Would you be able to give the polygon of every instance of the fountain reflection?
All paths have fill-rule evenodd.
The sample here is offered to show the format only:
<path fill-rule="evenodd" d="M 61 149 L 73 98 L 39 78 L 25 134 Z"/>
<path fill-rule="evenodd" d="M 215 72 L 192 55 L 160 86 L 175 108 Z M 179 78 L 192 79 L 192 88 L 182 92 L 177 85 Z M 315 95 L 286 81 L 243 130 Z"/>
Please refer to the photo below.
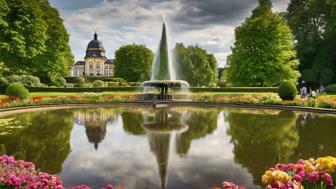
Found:
<path fill-rule="evenodd" d="M 141 124 L 145 131 L 147 135 L 149 142 L 151 152 L 155 155 L 157 162 L 159 171 L 160 179 L 160 183 L 161 189 L 166 188 L 167 182 L 167 176 L 168 168 L 169 156 L 172 150 L 172 143 L 176 137 L 182 133 L 187 131 L 189 127 L 184 122 L 188 117 L 186 112 L 180 112 L 172 111 L 168 109 L 157 109 L 151 111 L 143 112 L 144 122 Z"/>
<path fill-rule="evenodd" d="M 94 144 L 94 148 L 97 150 L 100 142 L 101 143 L 103 141 L 106 134 L 106 127 L 108 123 L 108 122 L 112 122 L 116 119 L 116 115 L 113 113 L 105 112 L 103 110 L 99 111 L 79 112 L 75 115 L 75 122 L 79 125 L 83 125 L 86 129 L 86 134 L 89 142 Z"/>

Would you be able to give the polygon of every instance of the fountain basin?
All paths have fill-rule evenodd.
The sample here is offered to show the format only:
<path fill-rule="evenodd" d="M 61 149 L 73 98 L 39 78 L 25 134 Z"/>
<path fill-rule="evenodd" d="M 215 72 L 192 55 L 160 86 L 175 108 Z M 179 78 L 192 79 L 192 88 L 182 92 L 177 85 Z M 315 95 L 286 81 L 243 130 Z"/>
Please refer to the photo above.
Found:
<path fill-rule="evenodd" d="M 188 88 L 190 87 L 188 83 L 188 82 L 181 80 L 153 80 L 149 81 L 146 81 L 142 83 L 142 86 L 145 87 L 153 87 L 160 88 L 165 87 L 172 88 L 170 87 L 183 88 Z"/>
<path fill-rule="evenodd" d="M 168 93 L 168 89 L 173 87 L 174 88 L 189 88 L 189 86 L 188 82 L 181 80 L 154 80 L 150 81 L 146 81 L 142 83 L 142 87 L 151 87 L 160 88 L 161 90 L 160 94 L 145 93 L 141 95 L 140 94 L 140 99 L 143 100 L 169 100 L 167 101 L 174 100 L 174 99 L 173 95 Z"/>

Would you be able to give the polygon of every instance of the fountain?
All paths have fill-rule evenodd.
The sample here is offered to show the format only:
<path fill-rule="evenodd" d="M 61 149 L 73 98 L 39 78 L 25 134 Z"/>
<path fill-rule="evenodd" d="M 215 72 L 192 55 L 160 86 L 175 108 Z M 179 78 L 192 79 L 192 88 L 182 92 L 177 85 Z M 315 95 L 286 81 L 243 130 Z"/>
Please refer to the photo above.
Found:
<path fill-rule="evenodd" d="M 143 100 L 173 100 L 173 95 L 168 92 L 168 88 L 189 88 L 188 82 L 181 80 L 176 80 L 176 73 L 173 66 L 170 49 L 169 46 L 166 26 L 166 22 L 164 20 L 163 24 L 162 33 L 158 51 L 157 52 L 154 59 L 152 68 L 151 79 L 150 81 L 146 81 L 142 83 L 142 87 L 149 87 L 160 88 L 161 90 L 160 94 L 143 94 L 142 97 Z"/>

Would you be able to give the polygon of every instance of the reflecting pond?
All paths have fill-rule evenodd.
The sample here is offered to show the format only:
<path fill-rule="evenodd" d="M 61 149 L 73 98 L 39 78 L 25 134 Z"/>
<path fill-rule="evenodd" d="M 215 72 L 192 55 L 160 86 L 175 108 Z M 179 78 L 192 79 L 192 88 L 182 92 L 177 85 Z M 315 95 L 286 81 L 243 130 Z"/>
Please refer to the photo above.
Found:
<path fill-rule="evenodd" d="M 218 186 L 224 181 L 232 181 L 244 185 L 249 188 L 260 188 L 261 176 L 266 169 L 280 162 L 284 163 L 295 161 L 300 158 L 306 158 L 330 155 L 336 156 L 336 116 L 319 114 L 287 111 L 226 108 L 202 108 L 180 107 L 168 109 L 155 109 L 140 107 L 120 107 L 118 108 L 107 108 L 40 111 L 0 117 L 0 153 L 12 155 L 17 159 L 21 159 L 33 162 L 43 171 L 59 175 L 66 186 L 82 184 L 87 184 L 94 188 L 98 188 L 108 183 L 123 186 L 127 189 L 160 188 L 186 188 L 203 189 Z"/>

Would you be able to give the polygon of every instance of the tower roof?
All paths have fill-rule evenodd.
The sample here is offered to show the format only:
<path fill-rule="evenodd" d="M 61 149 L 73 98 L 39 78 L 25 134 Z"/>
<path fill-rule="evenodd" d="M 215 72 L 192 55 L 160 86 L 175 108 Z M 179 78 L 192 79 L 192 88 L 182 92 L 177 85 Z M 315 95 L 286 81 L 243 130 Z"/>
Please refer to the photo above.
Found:
<path fill-rule="evenodd" d="M 96 32 L 95 31 L 94 38 L 94 39 L 90 41 L 87 47 L 86 54 L 85 58 L 90 57 L 105 57 L 105 50 L 101 41 L 98 40 L 98 36 Z"/>

